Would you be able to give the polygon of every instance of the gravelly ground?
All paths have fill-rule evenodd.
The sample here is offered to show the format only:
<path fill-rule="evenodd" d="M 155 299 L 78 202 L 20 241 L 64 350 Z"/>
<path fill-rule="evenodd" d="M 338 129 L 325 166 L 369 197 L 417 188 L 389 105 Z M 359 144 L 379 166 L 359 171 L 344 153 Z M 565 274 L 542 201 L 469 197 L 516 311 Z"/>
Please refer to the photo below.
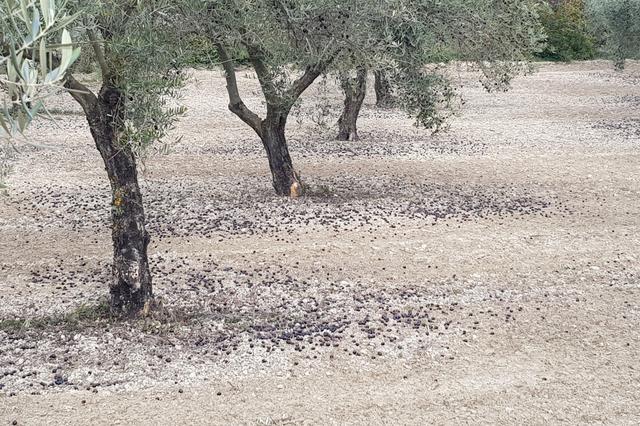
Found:
<path fill-rule="evenodd" d="M 59 104 L 57 127 L 40 122 L 46 132 L 30 137 L 37 147 L 25 147 L 15 163 L 8 190 L 0 198 L 0 421 L 10 424 L 161 423 L 281 424 L 640 423 L 640 402 L 640 268 L 637 261 L 640 244 L 640 122 L 638 112 L 640 65 L 632 62 L 626 73 L 614 73 L 605 61 L 566 65 L 542 65 L 537 74 L 517 81 L 510 93 L 486 96 L 464 71 L 466 107 L 447 132 L 436 136 L 416 129 L 400 112 L 375 110 L 370 97 L 360 123 L 362 142 L 334 142 L 330 130 L 309 122 L 315 106 L 310 95 L 289 127 L 291 152 L 311 191 L 299 201 L 272 196 L 265 159 L 257 138 L 226 110 L 223 81 L 219 73 L 198 71 L 184 99 L 191 111 L 176 131 L 184 138 L 166 154 L 148 159 L 142 181 L 152 237 L 151 258 L 156 293 L 165 307 L 151 319 L 116 324 L 101 312 L 109 264 L 108 193 L 100 162 L 76 106 L 66 101 Z M 256 80 L 245 76 L 247 102 L 260 109 Z M 336 90 L 314 97 L 338 105 L 340 100 Z"/>

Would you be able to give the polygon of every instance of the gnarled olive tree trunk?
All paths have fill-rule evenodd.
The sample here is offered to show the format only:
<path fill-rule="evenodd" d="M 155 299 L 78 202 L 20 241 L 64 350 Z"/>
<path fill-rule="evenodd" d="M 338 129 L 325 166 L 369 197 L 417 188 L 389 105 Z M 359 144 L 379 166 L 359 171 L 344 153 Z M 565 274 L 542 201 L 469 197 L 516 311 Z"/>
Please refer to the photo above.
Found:
<path fill-rule="evenodd" d="M 292 160 L 290 156 L 285 135 L 286 122 L 288 117 L 288 111 L 284 110 L 273 110 L 269 107 L 266 117 L 261 123 L 261 131 L 259 135 L 261 139 L 267 155 L 272 176 L 273 186 L 278 195 L 288 195 L 296 197 L 301 195 L 302 187 L 299 177 L 293 167 Z"/>
<path fill-rule="evenodd" d="M 139 187 L 135 155 L 130 148 L 119 143 L 124 96 L 115 88 L 104 85 L 97 97 L 71 78 L 66 86 L 72 90 L 71 94 L 83 107 L 95 144 L 103 160 L 110 182 L 112 195 L 111 216 L 112 224 L 113 257 L 112 274 L 110 284 L 111 308 L 114 313 L 123 314 L 134 313 L 144 308 L 146 303 L 152 299 L 152 283 L 147 254 L 147 249 L 150 239 L 146 229 L 142 195 Z"/>
<path fill-rule="evenodd" d="M 375 81 L 376 105 L 381 108 L 387 108 L 393 106 L 394 100 L 392 92 L 392 88 L 387 76 L 384 71 L 376 70 L 374 73 Z"/>
<path fill-rule="evenodd" d="M 216 44 L 217 51 L 224 70 L 229 98 L 229 109 L 254 130 L 261 140 L 268 157 L 274 188 L 278 195 L 297 197 L 303 194 L 304 188 L 298 173 L 294 170 L 285 135 L 286 122 L 291 109 L 295 102 L 302 94 L 321 74 L 325 70 L 332 59 L 325 60 L 312 65 L 308 65 L 301 76 L 292 82 L 288 88 L 276 87 L 273 75 L 268 69 L 263 59 L 266 55 L 256 46 L 245 40 L 245 44 L 251 62 L 257 74 L 267 105 L 266 119 L 262 119 L 247 107 L 240 95 L 233 61 L 222 44 Z"/>
<path fill-rule="evenodd" d="M 358 67 L 356 71 L 356 78 L 346 75 L 340 76 L 341 86 L 345 95 L 344 108 L 342 113 L 338 121 L 339 131 L 337 137 L 338 140 L 345 141 L 350 140 L 354 141 L 359 139 L 357 131 L 357 120 L 366 95 L 366 86 L 367 70 L 363 67 Z"/>

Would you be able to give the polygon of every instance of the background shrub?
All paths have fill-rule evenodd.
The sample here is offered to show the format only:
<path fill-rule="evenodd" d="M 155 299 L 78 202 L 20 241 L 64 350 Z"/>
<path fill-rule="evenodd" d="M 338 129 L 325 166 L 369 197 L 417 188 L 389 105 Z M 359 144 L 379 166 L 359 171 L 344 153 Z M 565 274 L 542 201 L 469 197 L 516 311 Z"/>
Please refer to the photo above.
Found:
<path fill-rule="evenodd" d="M 553 0 L 543 4 L 540 11 L 540 18 L 547 36 L 547 46 L 539 55 L 540 59 L 558 61 L 566 61 L 592 59 L 596 53 L 596 44 L 587 15 L 585 0 Z"/>

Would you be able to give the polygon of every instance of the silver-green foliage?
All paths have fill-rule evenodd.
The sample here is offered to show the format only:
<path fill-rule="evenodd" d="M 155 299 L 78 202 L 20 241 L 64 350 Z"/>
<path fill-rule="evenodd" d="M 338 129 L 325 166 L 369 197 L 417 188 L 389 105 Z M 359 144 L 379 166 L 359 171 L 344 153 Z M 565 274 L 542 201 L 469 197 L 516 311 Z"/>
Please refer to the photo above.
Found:
<path fill-rule="evenodd" d="M 0 106 L 0 139 L 12 138 L 23 132 L 42 108 L 44 99 L 57 91 L 63 82 L 66 71 L 73 65 L 80 53 L 80 49 L 73 46 L 70 34 L 66 28 L 73 22 L 75 16 L 68 16 L 65 1 L 57 3 L 53 0 L 41 0 L 37 2 L 26 0 L 2 0 L 0 4 L 0 94 L 2 98 Z"/>
<path fill-rule="evenodd" d="M 186 80 L 186 75 L 182 70 L 181 61 L 180 2 L 167 0 L 73 0 L 71 9 L 81 11 L 83 19 L 73 29 L 84 43 L 92 49 L 91 57 L 95 60 L 103 90 L 117 90 L 125 101 L 119 107 L 119 115 L 113 125 L 118 129 L 119 143 L 139 154 L 144 153 L 148 147 L 164 138 L 184 111 L 178 104 L 179 92 Z"/>
<path fill-rule="evenodd" d="M 416 117 L 418 124 L 436 130 L 440 128 L 457 105 L 459 98 L 456 86 L 447 73 L 447 63 L 454 59 L 463 61 L 480 73 L 480 82 L 487 91 L 507 90 L 513 77 L 531 71 L 530 60 L 532 55 L 540 50 L 544 37 L 538 18 L 536 1 L 523 0 L 408 0 L 398 2 L 402 4 L 400 12 L 386 18 L 381 29 L 387 42 L 396 48 L 379 52 L 379 57 L 387 59 L 386 71 L 394 84 L 399 105 Z"/>
<path fill-rule="evenodd" d="M 350 60 L 349 49 L 363 50 L 378 41 L 367 31 L 373 19 L 385 2 L 368 0 L 270 0 L 266 1 L 250 0 L 205 0 L 198 3 L 204 10 L 195 17 L 198 25 L 229 52 L 246 52 L 261 78 L 261 84 L 267 98 L 279 98 L 289 107 L 296 101 L 289 96 L 295 78 L 310 67 L 323 72 L 343 66 Z"/>
<path fill-rule="evenodd" d="M 417 118 L 419 124 L 438 129 L 456 102 L 456 89 L 441 67 L 429 65 L 447 60 L 445 52 L 455 51 L 459 58 L 472 63 L 481 72 L 483 85 L 489 90 L 504 90 L 513 77 L 529 70 L 529 58 L 540 49 L 543 37 L 536 10 L 537 0 L 220 0 L 204 0 L 206 13 L 200 14 L 208 31 L 223 44 L 240 49 L 251 48 L 264 66 L 271 84 L 262 86 L 282 95 L 291 84 L 291 69 L 301 70 L 321 64 L 324 72 L 340 72 L 360 66 L 385 70 L 392 74 L 402 106 Z"/>

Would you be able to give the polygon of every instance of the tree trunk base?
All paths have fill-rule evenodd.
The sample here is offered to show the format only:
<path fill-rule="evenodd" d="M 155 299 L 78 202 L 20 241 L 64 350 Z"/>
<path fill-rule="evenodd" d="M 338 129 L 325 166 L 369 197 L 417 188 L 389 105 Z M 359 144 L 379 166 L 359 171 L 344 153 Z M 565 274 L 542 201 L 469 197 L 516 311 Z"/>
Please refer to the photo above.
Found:
<path fill-rule="evenodd" d="M 266 119 L 262 121 L 261 138 L 268 157 L 270 169 L 272 174 L 273 186 L 277 194 L 281 196 L 288 196 L 294 198 L 301 197 L 304 193 L 304 186 L 298 173 L 294 170 L 285 135 L 287 113 L 279 111 L 268 111 Z"/>
<path fill-rule="evenodd" d="M 359 141 L 359 137 L 356 129 L 351 131 L 340 131 L 337 136 L 335 140 L 342 141 Z"/>

